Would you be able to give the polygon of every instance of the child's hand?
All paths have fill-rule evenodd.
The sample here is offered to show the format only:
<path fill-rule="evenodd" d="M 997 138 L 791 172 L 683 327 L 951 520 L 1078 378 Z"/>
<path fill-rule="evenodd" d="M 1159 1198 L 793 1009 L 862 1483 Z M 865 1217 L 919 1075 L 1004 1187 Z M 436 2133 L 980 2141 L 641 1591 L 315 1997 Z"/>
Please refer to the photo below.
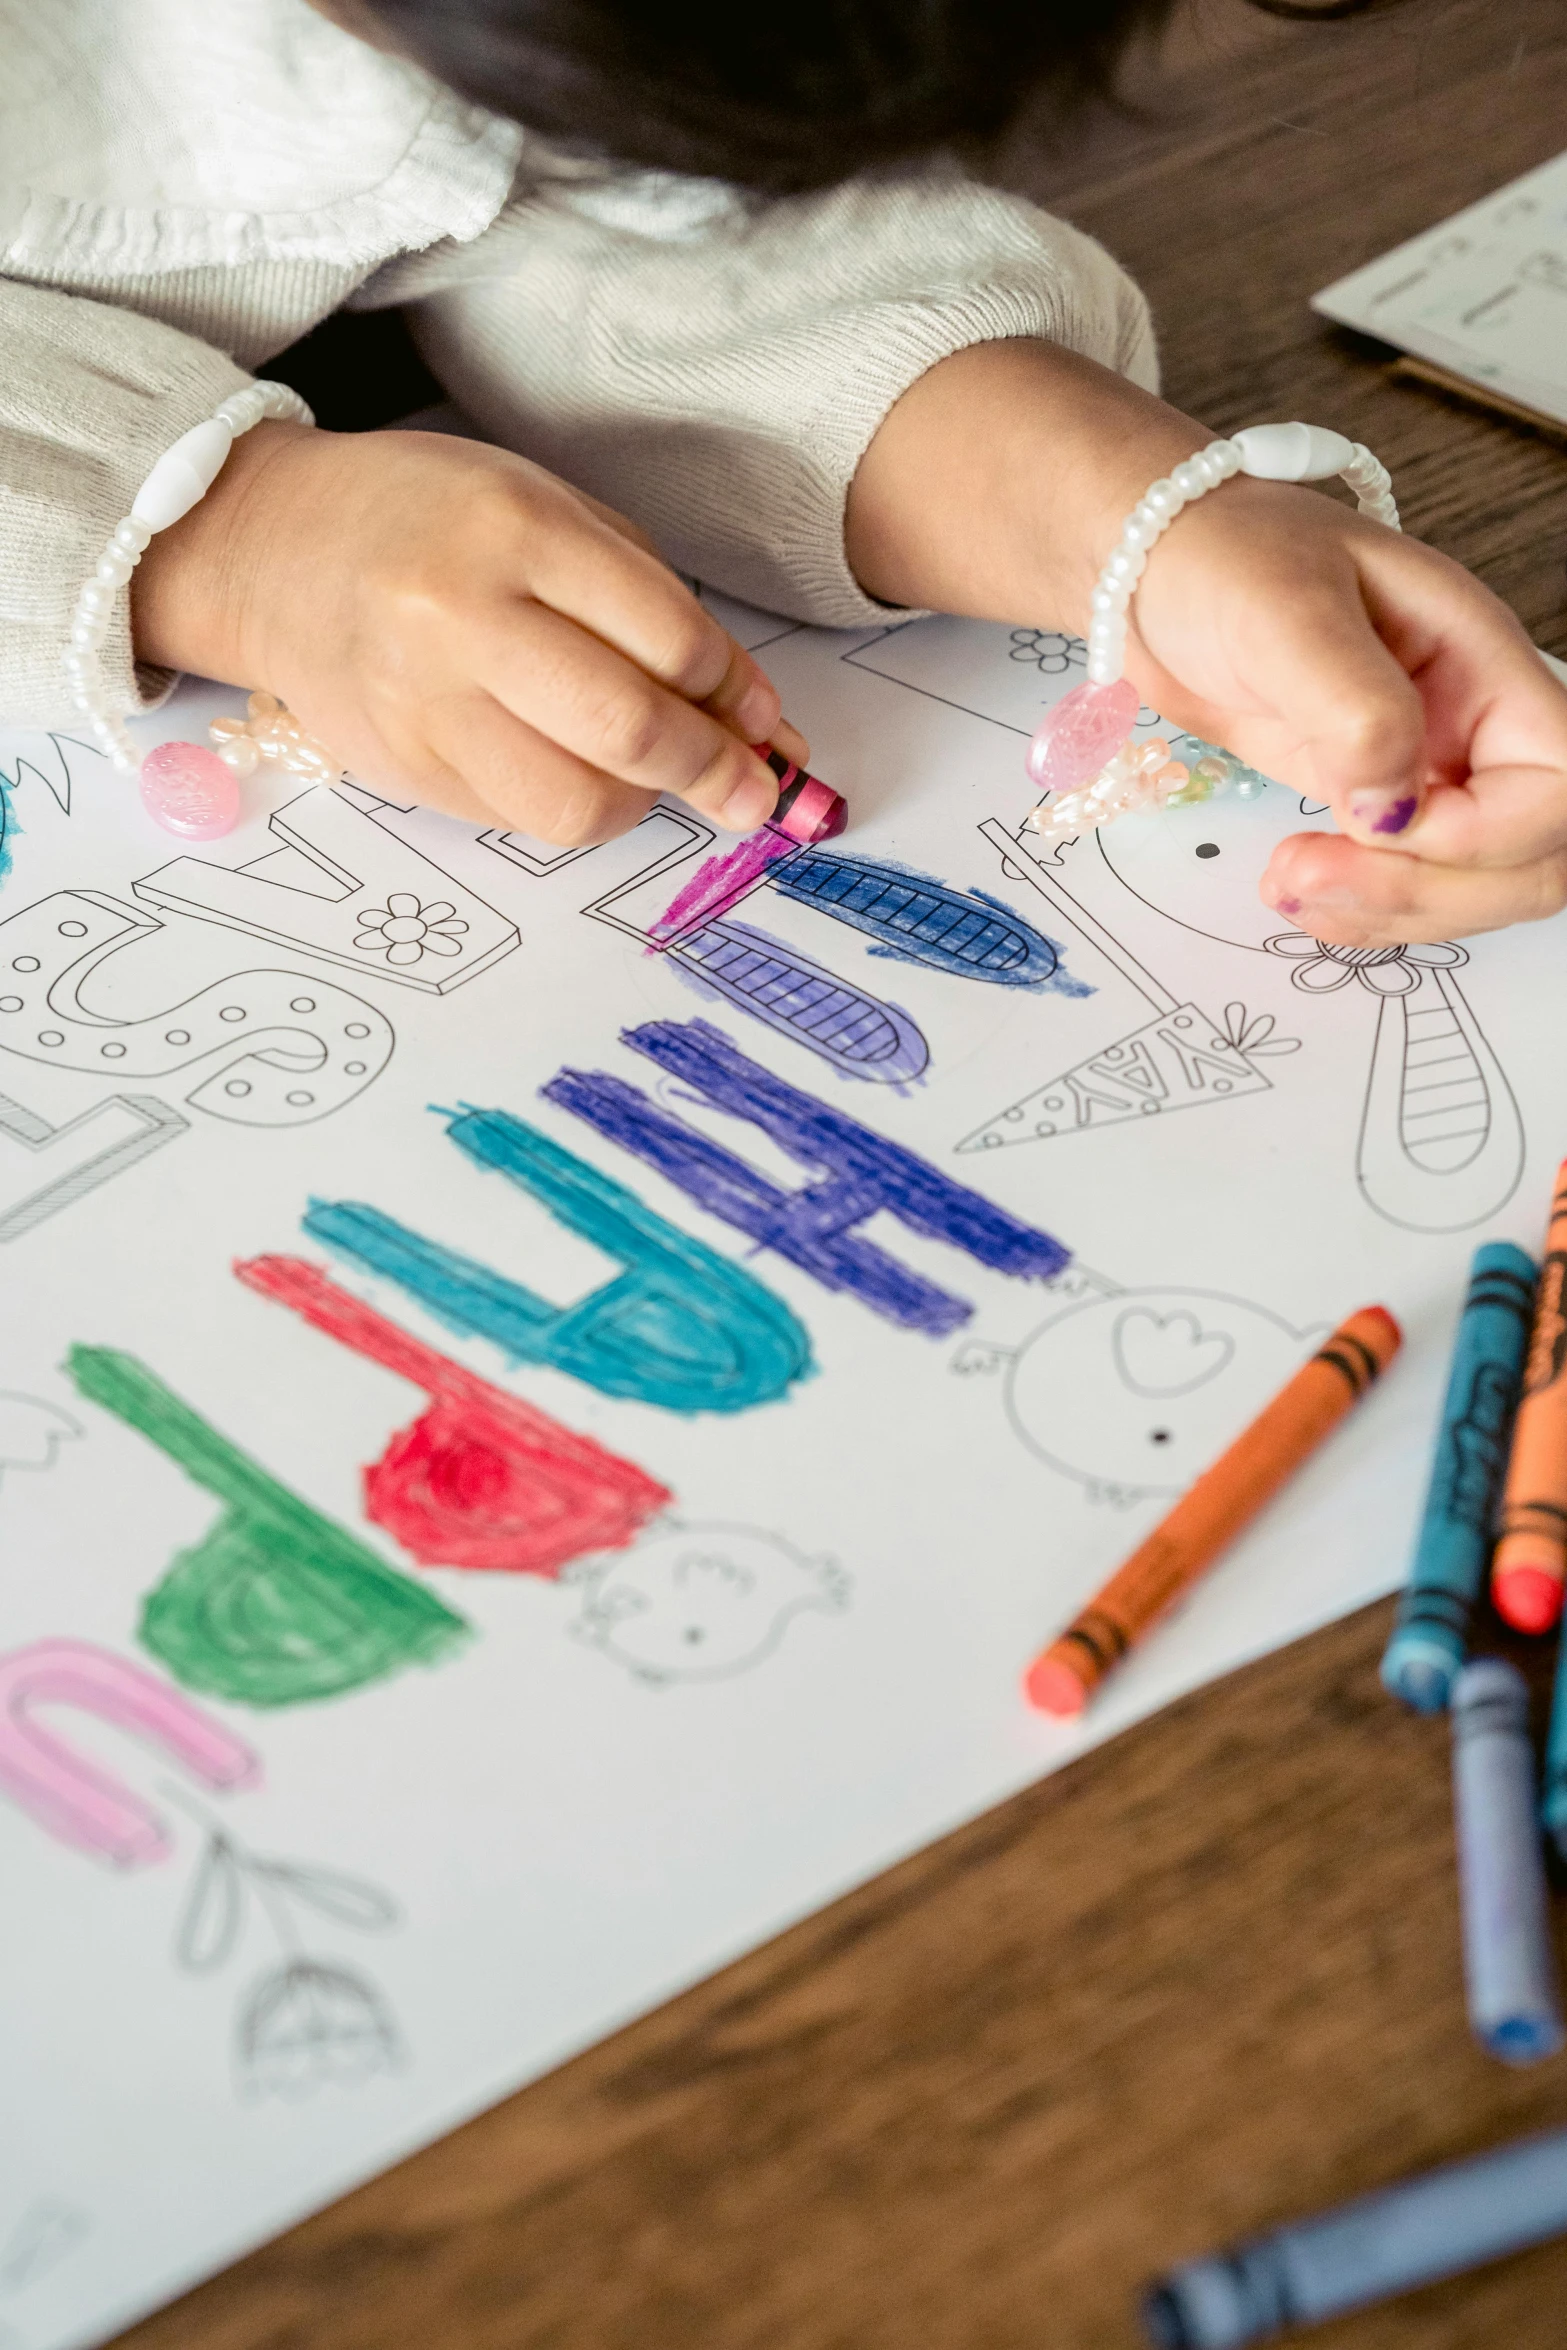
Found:
<path fill-rule="evenodd" d="M 1458 565 L 1308 489 L 1236 480 L 1181 514 L 1152 556 L 1135 600 L 1127 668 L 1151 705 L 1204 738 L 1222 743 L 1285 786 L 1331 805 L 1343 837 L 1305 833 L 1279 844 L 1262 879 L 1262 896 L 1298 928 L 1338 944 L 1363 945 L 1441 939 L 1553 914 L 1567 904 L 1567 699 L 1509 611 Z"/>
<path fill-rule="evenodd" d="M 1183 511 L 1153 550 L 1131 607 L 1126 670 L 1153 708 L 1334 811 L 1342 835 L 1300 834 L 1277 847 L 1262 892 L 1292 925 L 1337 944 L 1372 945 L 1439 939 L 1557 913 L 1567 902 L 1567 699 L 1508 611 L 1460 567 L 1420 543 L 1360 519 L 1339 494 L 1236 478 Z M 1153 481 L 1214 436 L 1136 387 L 1059 347 L 1023 339 L 968 348 L 935 366 L 897 403 L 867 452 L 850 493 L 848 551 L 862 585 L 883 599 L 1083 631 L 1094 581 L 1130 511 Z"/>
<path fill-rule="evenodd" d="M 273 422 L 240 439 L 208 497 L 151 545 L 135 578 L 133 620 L 139 658 L 271 691 L 365 783 L 465 818 L 576 846 L 628 830 L 659 792 L 674 793 L 725 828 L 747 833 L 771 814 L 778 783 L 750 744 L 772 742 L 803 762 L 807 746 L 780 718 L 779 698 L 764 674 L 623 520 L 523 459 L 455 436 L 399 432 L 343 436 Z"/>

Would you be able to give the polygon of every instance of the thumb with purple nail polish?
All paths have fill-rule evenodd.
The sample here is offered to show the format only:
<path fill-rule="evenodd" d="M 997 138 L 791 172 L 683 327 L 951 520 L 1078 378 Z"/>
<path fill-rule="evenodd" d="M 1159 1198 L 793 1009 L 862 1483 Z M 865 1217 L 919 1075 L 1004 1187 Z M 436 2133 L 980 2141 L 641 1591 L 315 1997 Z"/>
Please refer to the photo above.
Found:
<path fill-rule="evenodd" d="M 1417 791 L 1395 789 L 1357 793 L 1350 802 L 1349 814 L 1358 829 L 1380 837 L 1396 836 L 1406 832 L 1419 810 L 1420 797 Z"/>

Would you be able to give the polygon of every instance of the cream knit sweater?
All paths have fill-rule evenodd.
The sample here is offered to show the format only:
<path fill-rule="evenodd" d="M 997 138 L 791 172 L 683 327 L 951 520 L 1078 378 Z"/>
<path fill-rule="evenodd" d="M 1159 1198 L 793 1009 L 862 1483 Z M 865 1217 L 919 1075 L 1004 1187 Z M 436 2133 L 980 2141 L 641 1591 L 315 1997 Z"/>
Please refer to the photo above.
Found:
<path fill-rule="evenodd" d="M 938 359 L 975 341 L 1031 335 L 1056 340 L 1152 386 L 1156 362 L 1143 298 L 1096 243 L 1030 205 L 942 171 L 762 205 L 709 182 L 592 175 L 322 20 L 301 0 L 0 0 L 0 714 L 45 724 L 68 716 L 60 666 L 75 592 L 158 454 L 263 364 L 337 307 L 403 307 L 427 362 L 479 427 L 636 518 L 674 563 L 756 603 L 830 626 L 879 617 L 845 560 L 842 509 L 857 461 L 893 400 Z M 164 681 L 135 672 L 123 600 L 104 663 L 116 700 L 130 712 Z"/>

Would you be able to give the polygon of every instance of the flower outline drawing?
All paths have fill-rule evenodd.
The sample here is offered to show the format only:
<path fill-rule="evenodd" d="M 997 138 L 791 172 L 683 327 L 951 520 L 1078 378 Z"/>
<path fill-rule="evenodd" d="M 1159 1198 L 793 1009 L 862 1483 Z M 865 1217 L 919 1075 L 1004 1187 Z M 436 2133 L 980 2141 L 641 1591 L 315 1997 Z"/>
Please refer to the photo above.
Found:
<path fill-rule="evenodd" d="M 418 963 L 427 955 L 459 957 L 469 925 L 456 914 L 455 904 L 445 900 L 421 901 L 414 892 L 391 891 L 384 906 L 360 909 L 352 945 L 361 952 L 383 956 L 388 964 L 405 969 Z"/>

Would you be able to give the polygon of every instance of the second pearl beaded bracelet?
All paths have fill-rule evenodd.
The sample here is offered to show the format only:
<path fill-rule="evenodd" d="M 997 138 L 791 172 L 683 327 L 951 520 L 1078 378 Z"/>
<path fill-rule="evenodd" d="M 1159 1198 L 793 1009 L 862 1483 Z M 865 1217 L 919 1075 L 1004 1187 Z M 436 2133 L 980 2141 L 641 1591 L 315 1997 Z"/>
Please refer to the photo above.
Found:
<path fill-rule="evenodd" d="M 110 705 L 100 660 L 115 606 L 153 537 L 183 518 L 212 487 L 237 438 L 269 417 L 313 425 L 313 412 L 291 387 L 260 380 L 223 401 L 212 416 L 179 438 L 154 465 L 77 598 L 63 663 L 72 701 L 94 741 L 122 774 L 139 778 L 143 800 L 157 822 L 189 839 L 211 839 L 231 830 L 239 814 L 238 785 L 233 765 L 205 745 L 168 741 L 141 758 L 120 715 Z"/>
<path fill-rule="evenodd" d="M 1369 450 L 1333 431 L 1296 422 L 1250 427 L 1230 439 L 1219 439 L 1154 483 L 1131 513 L 1093 592 L 1086 681 L 1049 710 L 1030 743 L 1026 768 L 1035 785 L 1053 797 L 1036 808 L 1029 822 L 1049 842 L 1059 842 L 1141 808 L 1177 806 L 1208 798 L 1232 782 L 1247 784 L 1256 773 L 1217 746 L 1202 744 L 1193 767 L 1172 758 L 1169 744 L 1159 737 L 1133 742 L 1141 696 L 1123 673 L 1127 613 L 1152 549 L 1182 509 L 1240 473 L 1260 479 L 1302 483 L 1340 477 L 1355 491 L 1360 512 L 1396 530 L 1400 527 L 1388 472 Z"/>

